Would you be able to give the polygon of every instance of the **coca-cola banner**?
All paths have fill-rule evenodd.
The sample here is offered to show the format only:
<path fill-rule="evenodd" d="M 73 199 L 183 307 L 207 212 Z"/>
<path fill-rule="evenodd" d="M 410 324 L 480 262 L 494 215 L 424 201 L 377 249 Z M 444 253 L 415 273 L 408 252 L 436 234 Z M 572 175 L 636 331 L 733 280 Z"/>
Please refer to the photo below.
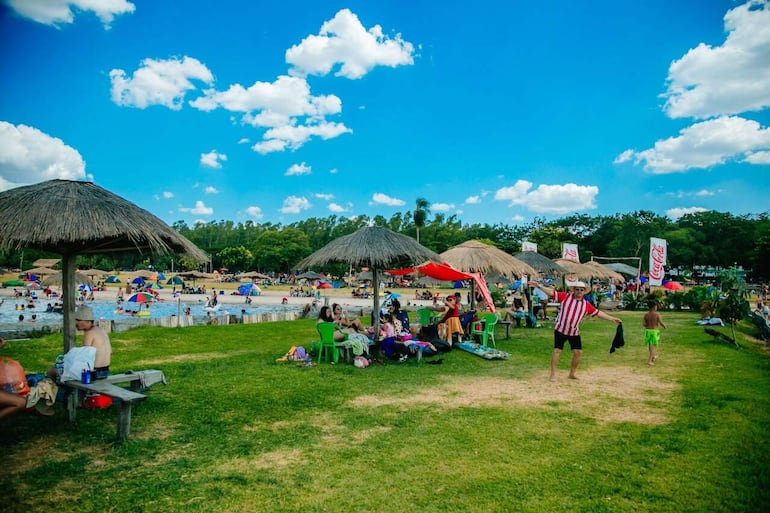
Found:
<path fill-rule="evenodd" d="M 650 252 L 649 275 L 649 284 L 652 286 L 658 286 L 662 285 L 662 281 L 665 273 L 664 266 L 666 265 L 667 251 L 667 243 L 665 239 L 654 238 L 650 237 Z"/>
<path fill-rule="evenodd" d="M 578 246 L 577 244 L 562 243 L 562 259 L 569 260 L 579 263 Z"/>
<path fill-rule="evenodd" d="M 526 241 L 522 241 L 522 252 L 532 251 L 533 252 L 537 252 L 537 244 L 524 240 Z"/>

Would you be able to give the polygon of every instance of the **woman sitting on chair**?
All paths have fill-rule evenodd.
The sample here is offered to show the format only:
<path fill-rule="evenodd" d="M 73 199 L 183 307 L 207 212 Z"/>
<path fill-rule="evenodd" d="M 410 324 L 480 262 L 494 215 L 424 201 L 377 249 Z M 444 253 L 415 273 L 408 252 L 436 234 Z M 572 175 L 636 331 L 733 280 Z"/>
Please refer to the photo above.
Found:
<path fill-rule="evenodd" d="M 344 341 L 348 338 L 348 334 L 355 333 L 357 332 L 352 328 L 343 328 L 336 323 L 332 314 L 332 309 L 328 306 L 322 306 L 318 318 L 317 323 L 327 322 L 335 324 L 336 329 L 334 335 L 334 340 L 338 342 Z"/>
<path fill-rule="evenodd" d="M 350 319 L 340 304 L 334 303 L 332 307 L 333 322 L 342 328 L 352 328 L 356 332 L 364 332 L 365 330 L 359 318 Z"/>

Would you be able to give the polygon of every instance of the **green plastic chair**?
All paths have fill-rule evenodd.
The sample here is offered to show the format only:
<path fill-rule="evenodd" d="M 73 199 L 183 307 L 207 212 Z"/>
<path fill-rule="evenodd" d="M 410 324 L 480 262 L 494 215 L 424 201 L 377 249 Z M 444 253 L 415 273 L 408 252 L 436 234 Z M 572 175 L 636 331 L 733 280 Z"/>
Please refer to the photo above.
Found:
<path fill-rule="evenodd" d="M 477 321 L 473 321 L 471 325 L 470 336 L 472 339 L 476 335 L 478 335 L 483 346 L 488 347 L 490 342 L 491 342 L 492 347 L 496 347 L 494 332 L 498 319 L 497 315 L 493 313 L 488 313 L 483 316 L 484 323 Z M 476 328 L 479 323 L 483 326 L 479 329 Z"/>
<path fill-rule="evenodd" d="M 416 311 L 418 323 L 423 327 L 432 324 L 432 318 L 435 313 L 434 311 L 428 308 L 420 308 Z"/>
<path fill-rule="evenodd" d="M 339 351 L 337 347 L 337 343 L 334 339 L 334 335 L 337 328 L 336 324 L 332 322 L 321 322 L 316 324 L 320 339 L 320 345 L 318 351 L 318 364 L 325 356 L 327 360 L 336 363 L 339 361 Z"/>

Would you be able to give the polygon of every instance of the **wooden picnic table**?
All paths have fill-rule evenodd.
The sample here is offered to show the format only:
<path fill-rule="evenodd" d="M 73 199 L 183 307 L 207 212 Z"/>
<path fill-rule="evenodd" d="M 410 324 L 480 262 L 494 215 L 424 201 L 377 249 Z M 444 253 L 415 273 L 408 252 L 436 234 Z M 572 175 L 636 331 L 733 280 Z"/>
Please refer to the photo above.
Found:
<path fill-rule="evenodd" d="M 116 437 L 120 441 L 126 439 L 130 432 L 132 405 L 144 401 L 147 397 L 139 392 L 152 385 L 159 382 L 166 382 L 162 371 L 156 370 L 146 370 L 142 371 L 132 371 L 111 375 L 104 379 L 94 381 L 88 385 L 78 380 L 67 380 L 61 384 L 68 393 L 67 400 L 68 420 L 74 423 L 79 403 L 79 392 L 87 392 L 109 396 L 113 401 L 118 411 Z M 117 386 L 116 383 L 129 383 L 129 388 Z"/>

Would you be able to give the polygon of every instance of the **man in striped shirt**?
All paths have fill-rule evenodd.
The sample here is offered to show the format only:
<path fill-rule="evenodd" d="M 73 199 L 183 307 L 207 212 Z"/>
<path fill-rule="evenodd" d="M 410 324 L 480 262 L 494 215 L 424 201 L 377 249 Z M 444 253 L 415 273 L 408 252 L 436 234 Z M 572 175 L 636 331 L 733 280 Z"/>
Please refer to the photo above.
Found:
<path fill-rule="evenodd" d="M 550 381 L 555 383 L 557 368 L 560 356 L 564 348 L 564 343 L 568 341 L 573 355 L 568 379 L 577 379 L 576 371 L 582 357 L 582 343 L 579 330 L 579 325 L 583 318 L 588 315 L 617 323 L 621 323 L 620 319 L 609 315 L 597 309 L 583 298 L 586 292 L 586 284 L 581 281 L 567 282 L 571 293 L 558 292 L 535 281 L 529 281 L 530 287 L 540 289 L 560 304 L 560 310 L 555 322 L 554 333 L 554 349 L 551 360 L 550 375 Z"/>

